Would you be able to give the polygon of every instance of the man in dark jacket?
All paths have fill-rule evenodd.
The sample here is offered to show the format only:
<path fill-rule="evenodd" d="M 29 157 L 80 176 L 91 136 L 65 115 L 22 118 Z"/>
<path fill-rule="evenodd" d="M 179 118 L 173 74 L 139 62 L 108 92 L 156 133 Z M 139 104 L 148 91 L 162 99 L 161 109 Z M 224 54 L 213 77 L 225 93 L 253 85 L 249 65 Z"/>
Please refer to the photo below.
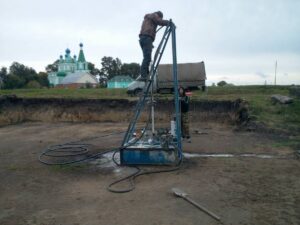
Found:
<path fill-rule="evenodd" d="M 157 26 L 159 25 L 161 26 L 165 26 L 169 25 L 169 21 L 167 20 L 163 20 L 163 13 L 159 11 L 149 14 L 145 14 L 144 18 L 139 36 L 140 38 L 139 42 L 143 52 L 143 60 L 141 66 L 141 81 L 146 81 L 148 77 L 149 73 L 149 66 L 151 61 L 151 57 L 152 53 L 153 43 L 155 39 Z"/>
<path fill-rule="evenodd" d="M 181 87 L 179 89 L 180 102 L 181 110 L 181 125 L 182 137 L 187 139 L 189 142 L 190 137 L 189 128 L 189 103 L 190 99 L 189 98 L 186 94 L 185 88 Z"/>

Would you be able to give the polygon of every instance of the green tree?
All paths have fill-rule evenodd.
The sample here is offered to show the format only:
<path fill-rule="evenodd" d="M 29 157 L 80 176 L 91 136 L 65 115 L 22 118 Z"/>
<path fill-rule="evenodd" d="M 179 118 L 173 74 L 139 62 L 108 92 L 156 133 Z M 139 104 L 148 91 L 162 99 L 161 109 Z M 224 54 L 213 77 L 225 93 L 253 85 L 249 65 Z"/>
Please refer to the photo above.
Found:
<path fill-rule="evenodd" d="M 217 83 L 217 87 L 218 86 L 222 87 L 226 85 L 228 83 L 225 81 L 221 81 Z"/>
<path fill-rule="evenodd" d="M 8 74 L 7 73 L 7 68 L 6 67 L 2 67 L 0 71 L 0 88 L 2 88 L 6 78 Z"/>
<path fill-rule="evenodd" d="M 41 84 L 37 81 L 36 80 L 32 80 L 30 81 L 26 84 L 26 88 L 35 89 L 41 88 Z"/>
<path fill-rule="evenodd" d="M 37 78 L 38 78 L 37 80 L 41 86 L 45 87 L 49 87 L 50 85 L 48 78 L 48 77 L 47 73 L 43 72 L 39 72 Z"/>
<path fill-rule="evenodd" d="M 121 74 L 121 70 L 122 64 L 120 59 L 118 58 L 115 59 L 111 57 L 106 57 L 106 56 L 101 59 L 101 65 L 102 67 L 100 71 L 101 73 L 99 74 L 104 75 L 105 75 L 110 79 L 115 76 Z"/>
<path fill-rule="evenodd" d="M 24 80 L 24 84 L 26 84 L 30 81 L 33 80 L 37 80 L 37 74 L 35 70 L 33 68 L 29 67 L 26 66 L 17 62 L 13 62 L 9 69 L 10 76 L 11 75 L 15 75 L 19 77 L 20 79 Z"/>
<path fill-rule="evenodd" d="M 94 75 L 100 74 L 100 70 L 97 68 L 96 68 L 94 64 L 90 62 L 88 62 L 88 70 L 90 70 L 90 72 L 93 76 Z"/>
<path fill-rule="evenodd" d="M 4 89 L 10 89 L 21 88 L 25 86 L 25 80 L 16 75 L 12 74 L 9 74 L 6 78 L 4 83 L 3 86 Z"/>
<path fill-rule="evenodd" d="M 139 76 L 140 72 L 140 65 L 137 63 L 124 63 L 121 68 L 121 73 L 125 75 L 129 75 L 134 79 L 135 79 Z"/>
<path fill-rule="evenodd" d="M 51 64 L 47 65 L 45 69 L 46 69 L 47 73 L 53 72 L 57 72 L 58 70 L 58 66 L 59 60 L 57 60 Z"/>
<path fill-rule="evenodd" d="M 9 68 L 9 73 L 7 73 L 7 69 L 6 68 L 2 68 L 0 72 L 0 76 L 2 81 L 3 81 L 1 87 L 5 88 L 6 89 L 23 88 L 24 87 L 35 88 L 43 86 L 48 87 L 49 85 L 48 76 L 47 78 L 47 73 L 41 72 L 38 75 L 36 72 L 33 68 L 29 67 L 26 66 L 17 62 L 13 62 L 11 66 Z"/>

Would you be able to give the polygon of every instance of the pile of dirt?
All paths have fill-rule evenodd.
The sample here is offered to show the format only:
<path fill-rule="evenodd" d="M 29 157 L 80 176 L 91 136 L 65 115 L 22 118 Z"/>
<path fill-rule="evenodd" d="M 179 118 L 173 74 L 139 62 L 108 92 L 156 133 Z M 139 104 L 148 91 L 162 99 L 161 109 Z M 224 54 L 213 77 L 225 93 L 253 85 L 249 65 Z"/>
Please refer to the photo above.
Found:
<path fill-rule="evenodd" d="M 127 122 L 132 118 L 135 108 L 137 102 L 124 99 L 69 99 L 47 98 L 19 98 L 13 95 L 8 96 L 0 96 L 0 125 L 5 125 L 14 124 L 27 121 L 56 122 Z M 235 101 L 213 101 L 203 100 L 191 101 L 190 106 L 190 115 L 192 121 L 212 121 L 227 122 L 236 124 L 240 124 L 248 120 L 248 110 L 247 103 L 239 99 Z M 169 122 L 174 113 L 174 102 L 171 100 L 157 100 L 156 105 L 156 120 L 163 122 Z M 148 117 L 147 109 L 141 116 L 141 121 L 146 121 Z"/>

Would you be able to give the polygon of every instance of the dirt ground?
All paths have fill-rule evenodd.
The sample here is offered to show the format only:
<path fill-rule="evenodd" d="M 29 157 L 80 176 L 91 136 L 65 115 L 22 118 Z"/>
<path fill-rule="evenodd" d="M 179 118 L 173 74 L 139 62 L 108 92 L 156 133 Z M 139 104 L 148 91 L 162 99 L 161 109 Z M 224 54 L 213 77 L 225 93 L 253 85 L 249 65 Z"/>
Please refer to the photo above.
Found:
<path fill-rule="evenodd" d="M 49 145 L 62 143 L 105 134 L 126 129 L 128 123 L 39 123 L 35 122 L 8 126 L 0 128 L 0 224 L 7 225 L 15 224 L 22 225 L 32 224 L 39 225 L 97 225 L 102 224 L 155 225 L 198 224 L 213 225 L 219 223 L 182 199 L 175 197 L 171 192 L 171 187 L 177 187 L 187 192 L 191 198 L 200 203 L 221 217 L 224 224 L 241 225 L 266 225 L 272 224 L 293 225 L 300 224 L 300 162 L 295 156 L 293 150 L 285 147 L 277 147 L 278 137 L 254 132 L 235 132 L 231 126 L 223 124 L 209 123 L 194 124 L 191 128 L 192 133 L 192 143 L 184 143 L 184 151 L 192 153 L 231 153 L 236 154 L 245 153 L 268 154 L 276 157 L 274 158 L 237 157 L 229 158 L 224 157 L 216 158 L 185 158 L 181 169 L 176 172 L 143 176 L 136 179 L 136 189 L 130 193 L 118 194 L 108 192 L 106 188 L 108 184 L 124 175 L 130 169 L 113 167 L 98 168 L 96 164 L 90 163 L 86 166 L 61 167 L 57 166 L 47 166 L 38 162 L 38 154 Z M 110 147 L 119 145 L 124 134 L 118 134 L 113 136 L 89 140 L 91 152 L 101 151 Z M 193 134 L 195 129 L 200 130 L 200 134 Z M 128 184 L 124 183 L 118 187 L 124 187 Z"/>

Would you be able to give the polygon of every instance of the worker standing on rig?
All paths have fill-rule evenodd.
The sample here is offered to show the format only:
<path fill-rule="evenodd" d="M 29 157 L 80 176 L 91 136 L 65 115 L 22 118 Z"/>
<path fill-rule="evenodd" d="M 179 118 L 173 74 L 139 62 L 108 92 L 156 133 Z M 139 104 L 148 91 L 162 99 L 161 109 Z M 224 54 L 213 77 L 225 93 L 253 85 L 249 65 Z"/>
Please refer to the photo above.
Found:
<path fill-rule="evenodd" d="M 153 42 L 154 42 L 156 34 L 156 30 L 158 25 L 162 26 L 166 26 L 170 25 L 168 20 L 163 20 L 163 14 L 160 10 L 156 12 L 148 14 L 145 15 L 144 18 L 139 36 L 139 41 L 141 48 L 143 52 L 143 61 L 142 61 L 140 73 L 141 73 L 140 81 L 147 81 L 149 73 L 149 66 L 151 61 L 152 55 Z"/>

